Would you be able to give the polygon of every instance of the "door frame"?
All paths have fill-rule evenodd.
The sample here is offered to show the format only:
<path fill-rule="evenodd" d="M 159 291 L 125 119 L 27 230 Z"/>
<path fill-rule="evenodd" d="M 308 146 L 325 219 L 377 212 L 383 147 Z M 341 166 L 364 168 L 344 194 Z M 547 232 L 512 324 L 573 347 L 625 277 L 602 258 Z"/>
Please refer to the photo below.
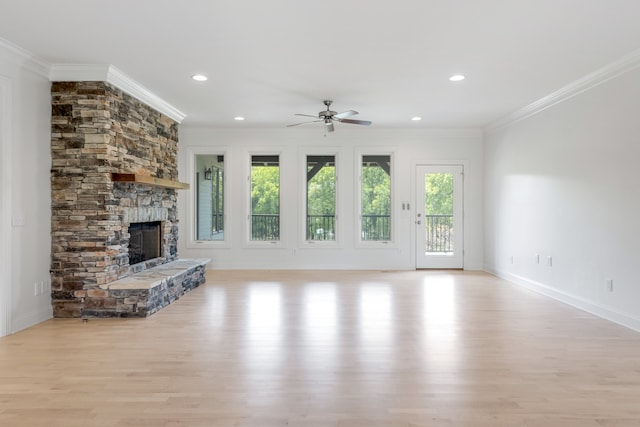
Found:
<path fill-rule="evenodd" d="M 462 211 L 463 236 L 462 243 L 463 248 L 462 269 L 464 270 L 465 267 L 468 239 L 464 237 L 468 234 L 469 227 L 467 215 L 465 214 L 466 208 L 470 202 L 470 195 L 469 191 L 465 191 L 469 186 L 468 178 L 469 176 L 469 164 L 468 160 L 460 160 L 456 159 L 446 160 L 437 160 L 427 159 L 422 161 L 417 161 L 413 166 L 411 170 L 411 197 L 413 208 L 411 214 L 411 250 L 412 264 L 414 269 L 418 269 L 417 264 L 417 234 L 415 229 L 416 209 L 418 205 L 417 192 L 417 173 L 418 167 L 439 166 L 462 166 L 463 170 L 462 189 L 463 193 L 462 198 L 463 202 Z"/>
<path fill-rule="evenodd" d="M 11 249 L 13 237 L 13 233 L 11 221 L 12 211 L 12 104 L 12 81 L 6 77 L 0 76 L 0 198 L 0 337 L 10 334 L 12 330 L 11 320 L 12 316 L 12 253 Z"/>

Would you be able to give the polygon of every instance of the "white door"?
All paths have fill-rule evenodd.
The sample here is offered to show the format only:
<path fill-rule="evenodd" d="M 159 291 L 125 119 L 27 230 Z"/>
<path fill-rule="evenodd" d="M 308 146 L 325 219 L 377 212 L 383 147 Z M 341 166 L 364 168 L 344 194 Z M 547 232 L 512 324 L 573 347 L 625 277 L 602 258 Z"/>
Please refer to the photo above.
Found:
<path fill-rule="evenodd" d="M 447 269 L 463 269 L 463 165 L 428 165 L 417 167 L 417 178 L 416 213 L 415 221 L 416 227 L 416 268 Z"/>

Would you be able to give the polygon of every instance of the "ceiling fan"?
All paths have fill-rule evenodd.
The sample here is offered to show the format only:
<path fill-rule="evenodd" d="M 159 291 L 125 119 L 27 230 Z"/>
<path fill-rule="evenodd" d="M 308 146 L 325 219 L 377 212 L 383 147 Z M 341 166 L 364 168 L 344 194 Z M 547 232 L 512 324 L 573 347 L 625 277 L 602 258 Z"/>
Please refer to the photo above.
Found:
<path fill-rule="evenodd" d="M 349 110 L 339 113 L 330 110 L 331 100 L 324 100 L 323 102 L 326 107 L 326 111 L 320 111 L 317 116 L 302 114 L 295 114 L 296 116 L 311 117 L 317 119 L 316 120 L 298 123 L 288 125 L 287 127 L 291 127 L 309 123 L 323 122 L 326 126 L 326 130 L 329 132 L 334 132 L 334 121 L 351 124 L 364 125 L 366 126 L 371 125 L 371 121 L 351 119 L 346 118 L 359 114 L 356 110 Z"/>

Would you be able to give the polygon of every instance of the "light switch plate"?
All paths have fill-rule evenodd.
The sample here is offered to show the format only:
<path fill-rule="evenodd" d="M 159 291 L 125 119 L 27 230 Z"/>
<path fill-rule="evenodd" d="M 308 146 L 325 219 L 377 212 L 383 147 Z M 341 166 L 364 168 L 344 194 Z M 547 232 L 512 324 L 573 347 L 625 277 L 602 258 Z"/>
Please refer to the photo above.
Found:
<path fill-rule="evenodd" d="M 21 227 L 25 226 L 26 221 L 24 216 L 22 215 L 14 215 L 12 218 L 12 226 L 15 227 Z"/>

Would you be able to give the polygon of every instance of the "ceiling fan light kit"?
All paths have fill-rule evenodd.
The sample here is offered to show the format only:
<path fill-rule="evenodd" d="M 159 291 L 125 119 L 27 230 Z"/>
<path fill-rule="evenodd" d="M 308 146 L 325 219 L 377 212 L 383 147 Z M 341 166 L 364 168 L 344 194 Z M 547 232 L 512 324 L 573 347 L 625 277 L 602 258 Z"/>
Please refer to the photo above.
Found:
<path fill-rule="evenodd" d="M 317 116 L 310 115 L 306 114 L 296 113 L 297 116 L 310 117 L 317 120 L 291 124 L 286 127 L 292 127 L 308 123 L 324 122 L 327 132 L 334 132 L 334 121 L 343 123 L 369 126 L 373 122 L 362 120 L 350 119 L 346 118 L 359 114 L 356 110 L 349 110 L 338 113 L 330 109 L 332 102 L 331 100 L 324 100 L 323 102 L 327 109 L 319 112 Z"/>

